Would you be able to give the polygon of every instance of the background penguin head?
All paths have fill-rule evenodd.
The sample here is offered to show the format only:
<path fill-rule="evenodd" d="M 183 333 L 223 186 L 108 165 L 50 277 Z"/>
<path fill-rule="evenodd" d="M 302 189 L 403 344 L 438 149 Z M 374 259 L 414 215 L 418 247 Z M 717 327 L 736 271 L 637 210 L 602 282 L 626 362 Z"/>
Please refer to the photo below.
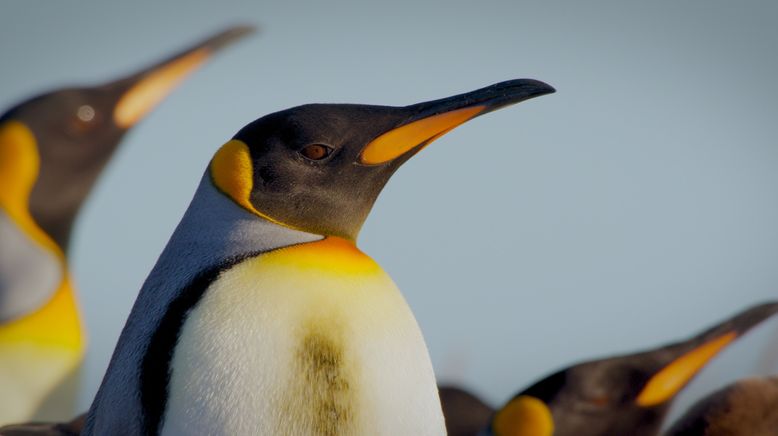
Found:
<path fill-rule="evenodd" d="M 549 85 L 535 80 L 521 79 L 501 83 L 482 89 L 448 98 L 401 107 L 336 104 L 314 104 L 301 106 L 268 115 L 246 126 L 218 151 L 211 165 L 211 174 L 215 185 L 244 208 L 285 226 L 313 233 L 355 240 L 363 223 L 382 188 L 398 167 L 426 145 L 462 123 L 485 113 L 534 97 L 554 92 Z"/>
<path fill-rule="evenodd" d="M 146 115 L 192 72 L 202 65 L 213 53 L 229 43 L 253 31 L 251 27 L 234 27 L 217 34 L 164 61 L 124 78 L 94 87 L 78 87 L 62 89 L 37 96 L 14 107 L 0 117 L 0 126 L 13 122 L 19 123 L 30 132 L 35 144 L 39 165 L 36 179 L 29 197 L 29 209 L 34 219 L 57 243 L 65 251 L 68 245 L 71 225 L 80 206 L 125 133 Z"/>
<path fill-rule="evenodd" d="M 778 303 L 773 302 L 752 307 L 688 340 L 640 353 L 586 362 L 566 368 L 547 377 L 519 393 L 493 416 L 490 433 L 499 436 L 516 435 L 557 436 L 574 435 L 578 436 L 626 434 L 635 435 L 656 435 L 674 398 L 711 359 L 740 336 L 778 311 Z"/>

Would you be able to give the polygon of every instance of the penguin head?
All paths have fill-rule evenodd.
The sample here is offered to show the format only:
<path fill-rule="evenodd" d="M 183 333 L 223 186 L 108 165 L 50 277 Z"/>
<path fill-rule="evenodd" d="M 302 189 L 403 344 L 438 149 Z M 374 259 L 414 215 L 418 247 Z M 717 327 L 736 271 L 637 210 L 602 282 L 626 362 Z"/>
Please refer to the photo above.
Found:
<path fill-rule="evenodd" d="M 534 97 L 554 92 L 553 87 L 539 81 L 524 79 L 505 82 L 475 91 L 443 99 L 401 107 L 342 104 L 313 104 L 301 106 L 268 115 L 247 125 L 216 153 L 209 169 L 215 186 L 244 208 L 273 222 L 312 233 L 355 240 L 378 195 L 393 173 L 407 160 L 431 142 L 462 123 L 491 111 Z"/>
<path fill-rule="evenodd" d="M 29 193 L 21 181 L 12 180 L 17 186 L 18 196 L 29 196 L 29 210 L 39 226 L 55 240 L 64 250 L 67 246 L 72 222 L 80 206 L 125 133 L 162 101 L 176 86 L 201 65 L 218 49 L 252 31 L 250 27 L 235 27 L 219 33 L 168 59 L 123 78 L 98 86 L 64 88 L 40 95 L 17 105 L 0 117 L 0 126 L 12 126 L 14 139 L 25 138 L 28 146 L 15 146 L 17 150 L 14 154 L 26 153 L 34 156 L 36 171 L 27 178 L 35 180 Z"/>
<path fill-rule="evenodd" d="M 545 378 L 519 393 L 494 415 L 489 431 L 496 436 L 519 435 L 608 435 L 613 434 L 656 435 L 674 398 L 714 357 L 736 339 L 778 311 L 778 303 L 772 302 L 752 307 L 687 340 L 644 352 L 584 362 L 561 370 Z"/>

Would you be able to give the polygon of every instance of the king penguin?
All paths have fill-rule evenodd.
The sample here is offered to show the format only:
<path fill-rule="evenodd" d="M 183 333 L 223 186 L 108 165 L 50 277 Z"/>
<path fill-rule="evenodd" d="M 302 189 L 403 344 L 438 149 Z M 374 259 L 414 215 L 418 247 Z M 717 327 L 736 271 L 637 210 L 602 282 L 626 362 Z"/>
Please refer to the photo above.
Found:
<path fill-rule="evenodd" d="M 519 393 L 492 416 L 485 436 L 609 436 L 613 435 L 652 436 L 659 434 L 660 428 L 674 398 L 715 356 L 744 334 L 778 311 L 778 302 L 770 302 L 751 307 L 687 340 L 639 353 L 591 361 L 572 366 L 552 374 Z"/>
<path fill-rule="evenodd" d="M 404 298 L 386 273 L 355 245 L 361 227 L 385 183 L 404 162 L 434 140 L 464 122 L 494 110 L 555 90 L 536 80 L 517 79 L 448 98 L 401 107 L 336 104 L 310 104 L 274 113 L 248 124 L 214 154 L 187 211 L 139 293 L 87 418 L 85 435 L 442 435 L 445 429 L 432 366 L 421 332 Z"/>
<path fill-rule="evenodd" d="M 74 375 L 84 353 L 85 337 L 66 257 L 73 223 L 81 205 L 124 134 L 155 106 L 183 79 L 202 64 L 217 50 L 251 31 L 250 27 L 234 27 L 217 34 L 169 59 L 131 75 L 99 86 L 61 89 L 38 96 L 15 106 L 0 117 L 0 387 L 0 424 L 31 419 L 63 419 L 71 415 L 75 387 Z"/>

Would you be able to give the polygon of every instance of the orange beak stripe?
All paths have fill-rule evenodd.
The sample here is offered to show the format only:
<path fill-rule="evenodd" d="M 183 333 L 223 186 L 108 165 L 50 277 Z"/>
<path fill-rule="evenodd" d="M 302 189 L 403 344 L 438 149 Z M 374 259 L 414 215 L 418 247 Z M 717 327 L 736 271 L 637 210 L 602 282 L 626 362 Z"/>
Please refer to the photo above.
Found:
<path fill-rule="evenodd" d="M 669 364 L 650 379 L 637 398 L 636 403 L 643 407 L 651 407 L 666 402 L 678 393 L 704 366 L 724 348 L 737 338 L 735 331 L 714 339 L 683 355 Z"/>
<path fill-rule="evenodd" d="M 481 113 L 486 106 L 472 106 L 435 115 L 405 124 L 382 134 L 368 144 L 361 152 L 360 162 L 369 165 L 376 165 L 388 162 L 402 155 L 420 145 L 427 145 L 444 134 Z"/>
<path fill-rule="evenodd" d="M 117 125 L 122 128 L 128 128 L 134 125 L 156 106 L 178 85 L 192 72 L 205 62 L 210 55 L 210 51 L 206 49 L 201 49 L 190 53 L 163 66 L 151 72 L 128 90 L 121 98 L 115 108 L 113 116 Z"/>

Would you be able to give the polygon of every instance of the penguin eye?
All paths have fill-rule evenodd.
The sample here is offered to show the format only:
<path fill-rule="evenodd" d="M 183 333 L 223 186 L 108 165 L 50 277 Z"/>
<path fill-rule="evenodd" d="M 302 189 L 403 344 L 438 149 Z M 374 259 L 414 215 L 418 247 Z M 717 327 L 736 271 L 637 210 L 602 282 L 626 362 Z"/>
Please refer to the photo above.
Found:
<path fill-rule="evenodd" d="M 78 107 L 76 111 L 75 116 L 72 120 L 69 127 L 72 133 L 77 134 L 85 133 L 91 130 L 96 124 L 97 113 L 93 107 L 85 104 Z"/>
<path fill-rule="evenodd" d="M 77 110 L 76 117 L 81 121 L 87 123 L 91 122 L 95 116 L 95 111 L 93 107 L 89 105 L 81 105 Z"/>
<path fill-rule="evenodd" d="M 589 399 L 589 402 L 594 405 L 598 407 L 604 407 L 610 404 L 610 399 L 608 396 L 604 395 L 599 395 Z"/>
<path fill-rule="evenodd" d="M 327 158 L 331 154 L 333 150 L 332 148 L 326 145 L 320 144 L 310 144 L 305 147 L 298 152 L 304 156 L 304 157 L 310 160 L 317 161 Z"/>

